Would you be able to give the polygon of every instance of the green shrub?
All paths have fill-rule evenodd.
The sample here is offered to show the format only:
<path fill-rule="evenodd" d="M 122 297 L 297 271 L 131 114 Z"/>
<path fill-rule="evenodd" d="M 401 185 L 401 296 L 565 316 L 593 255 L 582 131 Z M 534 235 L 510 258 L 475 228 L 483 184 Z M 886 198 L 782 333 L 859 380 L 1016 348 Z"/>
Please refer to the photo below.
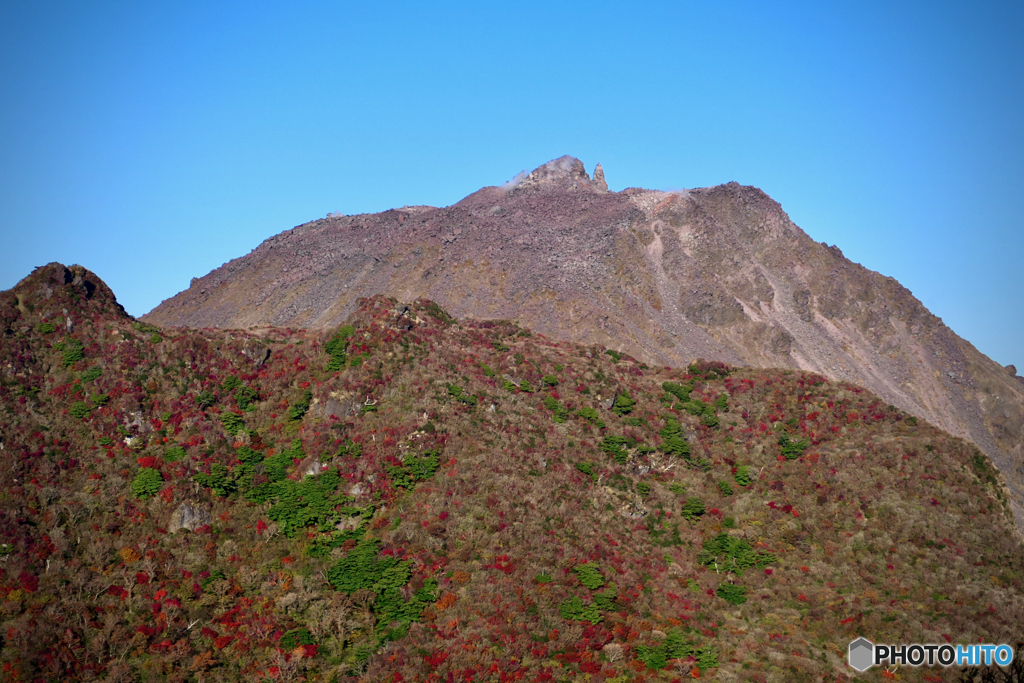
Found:
<path fill-rule="evenodd" d="M 376 599 L 372 602 L 379 642 L 398 639 L 406 634 L 411 623 L 420 620 L 423 609 L 434 600 L 437 589 L 436 579 L 425 580 L 423 587 L 415 592 L 409 601 L 404 598 L 402 592 L 411 579 L 411 562 L 387 556 L 379 557 L 379 541 L 367 539 L 362 541 L 328 571 L 328 580 L 336 589 L 351 594 L 360 589 L 366 589 L 376 594 Z"/>
<path fill-rule="evenodd" d="M 552 576 L 546 573 L 542 573 L 534 576 L 534 581 L 539 584 L 549 584 L 555 582 Z"/>
<path fill-rule="evenodd" d="M 340 328 L 336 334 L 324 346 L 326 353 L 330 356 L 325 370 L 335 372 L 344 368 L 347 360 L 347 354 L 348 338 L 354 334 L 354 329 L 351 325 L 347 325 Z"/>
<path fill-rule="evenodd" d="M 228 375 L 225 379 L 221 386 L 222 391 L 229 392 L 238 387 L 241 386 L 241 380 L 235 375 Z"/>
<path fill-rule="evenodd" d="M 571 621 L 587 621 L 594 625 L 598 623 L 603 619 L 596 604 L 584 604 L 581 598 L 577 596 L 573 596 L 559 606 L 559 612 L 563 619 Z"/>
<path fill-rule="evenodd" d="M 698 556 L 698 562 L 706 567 L 715 564 L 721 569 L 741 574 L 743 570 L 754 568 L 762 568 L 776 561 L 776 557 L 771 553 L 760 551 L 754 552 L 749 542 L 741 538 L 730 536 L 725 533 L 720 533 L 716 537 L 705 541 Z"/>
<path fill-rule="evenodd" d="M 337 453 L 337 457 L 341 457 L 351 459 L 358 459 L 362 454 L 362 445 L 350 439 L 346 442 L 342 443 Z"/>
<path fill-rule="evenodd" d="M 744 487 L 749 486 L 752 480 L 751 470 L 753 469 L 748 465 L 743 465 L 738 467 L 737 468 L 734 477 L 737 484 Z"/>
<path fill-rule="evenodd" d="M 301 645 L 313 645 L 317 643 L 307 628 L 297 628 L 284 633 L 281 637 L 279 643 L 279 647 L 285 651 L 291 651 Z"/>
<path fill-rule="evenodd" d="M 543 402 L 546 408 L 553 412 L 553 419 L 555 423 L 564 423 L 568 414 L 567 408 L 559 403 L 556 399 L 551 396 L 546 396 Z"/>
<path fill-rule="evenodd" d="M 245 466 L 254 466 L 264 461 L 264 456 L 257 451 L 247 446 L 240 446 L 236 452 L 236 456 Z M 184 451 L 182 448 L 182 455 L 184 455 Z"/>
<path fill-rule="evenodd" d="M 747 588 L 733 584 L 721 584 L 716 590 L 717 595 L 733 605 L 739 605 L 745 603 L 746 599 Z"/>
<path fill-rule="evenodd" d="M 456 385 L 447 384 L 448 394 L 458 401 L 471 406 L 478 404 L 478 399 L 470 393 L 466 392 L 460 387 Z"/>
<path fill-rule="evenodd" d="M 130 486 L 133 495 L 140 499 L 151 497 L 160 491 L 163 485 L 163 480 L 159 471 L 151 468 L 143 468 L 136 476 Z"/>
<path fill-rule="evenodd" d="M 247 412 L 253 412 L 256 408 L 255 403 L 259 401 L 259 395 L 257 390 L 251 387 L 241 387 L 235 394 L 236 403 L 240 409 Z"/>
<path fill-rule="evenodd" d="M 523 380 L 519 386 L 519 390 L 526 393 L 533 393 L 534 390 L 530 382 Z"/>
<path fill-rule="evenodd" d="M 668 658 L 665 645 L 662 644 L 654 646 L 637 646 L 636 651 L 637 659 L 644 663 L 649 669 L 656 670 L 660 670 L 666 667 L 668 663 Z"/>
<path fill-rule="evenodd" d="M 710 646 L 709 646 L 696 650 L 694 654 L 697 659 L 698 668 L 705 670 L 718 667 L 719 666 L 717 650 Z"/>
<path fill-rule="evenodd" d="M 674 482 L 668 486 L 669 490 L 670 491 L 678 495 L 683 495 L 686 491 L 686 487 L 684 483 L 680 482 Z"/>
<path fill-rule="evenodd" d="M 609 582 L 607 588 L 594 594 L 594 603 L 600 610 L 611 610 L 616 608 L 614 603 L 618 596 L 617 587 L 614 582 Z"/>
<path fill-rule="evenodd" d="M 732 517 L 725 517 L 723 520 L 723 526 L 727 528 L 734 528 L 736 525 L 735 519 Z"/>
<path fill-rule="evenodd" d="M 358 527 L 341 532 L 334 531 L 326 535 L 320 535 L 315 538 L 312 544 L 307 551 L 308 555 L 315 557 L 326 557 L 336 548 L 342 547 L 348 540 L 358 541 L 364 537 L 366 530 L 366 524 L 364 520 Z"/>
<path fill-rule="evenodd" d="M 725 481 L 718 482 L 718 487 L 720 491 L 722 496 L 729 496 L 733 495 L 733 490 L 729 483 Z"/>
<path fill-rule="evenodd" d="M 278 524 L 281 531 L 291 539 L 297 532 L 310 526 L 317 526 L 320 531 L 330 531 L 341 521 L 343 516 L 352 513 L 358 514 L 362 511 L 354 508 L 338 508 L 345 500 L 337 491 L 340 481 L 340 476 L 336 470 L 329 469 L 316 476 L 306 476 L 302 481 L 286 478 L 276 483 L 270 498 L 274 503 L 267 512 L 267 516 Z"/>
<path fill-rule="evenodd" d="M 94 407 L 100 407 L 104 405 L 109 402 L 110 397 L 108 394 L 100 393 L 98 394 L 93 394 L 90 399 Z"/>
<path fill-rule="evenodd" d="M 693 645 L 685 640 L 683 632 L 677 628 L 672 628 L 666 633 L 666 637 L 660 644 L 653 646 L 640 646 L 636 647 L 637 658 L 645 664 L 650 669 L 659 670 L 664 668 L 670 659 L 686 659 L 695 653 Z"/>
<path fill-rule="evenodd" d="M 604 429 L 606 425 L 600 418 L 598 413 L 593 407 L 585 406 L 579 409 L 576 414 L 579 417 L 593 424 L 600 429 Z"/>
<path fill-rule="evenodd" d="M 416 482 L 430 478 L 439 467 L 439 450 L 424 451 L 423 456 L 407 456 L 402 465 L 387 467 L 394 487 L 399 488 L 412 489 Z"/>
<path fill-rule="evenodd" d="M 103 436 L 98 439 L 98 444 L 105 446 L 111 446 L 115 443 L 112 439 L 106 436 Z"/>
<path fill-rule="evenodd" d="M 728 396 L 726 393 L 722 393 L 716 401 L 716 409 L 725 412 L 729 412 L 728 400 Z"/>
<path fill-rule="evenodd" d="M 132 324 L 132 326 L 135 330 L 143 334 L 151 334 L 160 332 L 159 327 L 139 321 L 137 321 Z"/>
<path fill-rule="evenodd" d="M 509 380 L 505 380 L 503 386 L 504 390 L 510 393 L 514 393 L 518 388 L 513 382 Z"/>
<path fill-rule="evenodd" d="M 288 419 L 291 421 L 296 421 L 301 420 L 309 409 L 312 398 L 312 394 L 311 390 L 307 389 L 301 398 L 293 403 L 289 409 Z"/>
<path fill-rule="evenodd" d="M 600 450 L 613 457 L 618 464 L 625 464 L 628 459 L 628 451 L 630 446 L 636 443 L 625 436 L 613 435 L 607 435 L 599 445 Z"/>
<path fill-rule="evenodd" d="M 577 565 L 573 570 L 583 585 L 592 591 L 605 585 L 605 581 L 598 565 L 594 563 L 586 563 L 588 564 Z"/>
<path fill-rule="evenodd" d="M 36 330 L 41 334 L 48 334 L 52 333 L 56 331 L 56 326 L 49 322 L 43 322 L 36 325 Z"/>
<path fill-rule="evenodd" d="M 77 419 L 84 419 L 91 414 L 91 408 L 86 402 L 74 402 L 69 409 L 69 414 Z"/>
<path fill-rule="evenodd" d="M 92 366 L 80 375 L 80 379 L 83 383 L 88 382 L 94 381 L 102 375 L 102 371 L 100 367 L 96 366 Z"/>
<path fill-rule="evenodd" d="M 664 644 L 668 658 L 671 659 L 685 659 L 693 654 L 693 646 L 685 640 L 683 633 L 679 628 L 672 628 L 668 630 Z"/>
<path fill-rule="evenodd" d="M 233 412 L 226 412 L 221 414 L 220 420 L 226 431 L 233 435 L 245 427 L 244 426 L 243 416 Z"/>
<path fill-rule="evenodd" d="M 62 366 L 66 368 L 83 359 L 84 357 L 84 345 L 80 340 L 70 337 L 66 337 L 64 341 L 53 346 L 62 353 Z"/>
<path fill-rule="evenodd" d="M 678 421 L 670 417 L 666 419 L 666 425 L 659 433 L 664 440 L 661 449 L 665 453 L 679 457 L 688 458 L 691 452 L 689 444 L 683 434 L 683 430 Z"/>
<path fill-rule="evenodd" d="M 610 349 L 605 351 L 605 354 L 610 356 L 612 358 L 613 362 L 618 363 L 621 358 L 621 354 L 616 351 Z"/>
<path fill-rule="evenodd" d="M 793 460 L 799 457 L 810 446 L 810 442 L 804 439 L 793 441 L 786 435 L 781 435 L 778 439 L 777 443 L 781 446 L 782 455 L 788 460 Z"/>
<path fill-rule="evenodd" d="M 180 446 L 172 446 L 165 449 L 164 459 L 166 462 L 171 463 L 177 462 L 186 457 L 186 452 L 184 448 Z"/>
<path fill-rule="evenodd" d="M 683 517 L 688 520 L 693 521 L 703 515 L 706 511 L 704 502 L 700 498 L 692 497 L 687 499 L 683 507 L 682 512 Z"/>
<path fill-rule="evenodd" d="M 718 416 L 713 412 L 711 413 L 704 413 L 702 416 L 701 421 L 704 426 L 711 428 L 717 428 L 720 423 Z"/>
<path fill-rule="evenodd" d="M 201 473 L 196 474 L 194 478 L 197 482 L 212 489 L 217 496 L 226 497 L 237 491 L 237 484 L 229 474 L 228 467 L 221 463 L 215 463 L 211 465 L 211 472 L 209 475 Z"/>
<path fill-rule="evenodd" d="M 916 426 L 917 424 L 917 418 L 913 416 L 910 416 L 904 419 L 905 423 L 911 426 Z"/>
<path fill-rule="evenodd" d="M 685 387 L 676 383 L 668 382 L 664 382 L 662 385 L 663 390 L 674 396 L 680 401 L 684 403 L 688 401 L 692 387 L 688 386 Z"/>
<path fill-rule="evenodd" d="M 642 481 L 637 483 L 636 488 L 638 493 L 642 498 L 646 498 L 650 494 L 651 488 L 651 484 Z"/>
<path fill-rule="evenodd" d="M 708 406 L 702 401 L 695 399 L 684 404 L 684 409 L 690 414 L 695 416 L 704 414 L 705 411 Z"/>
<path fill-rule="evenodd" d="M 389 588 L 399 588 L 407 584 L 411 576 L 410 562 L 390 556 L 378 557 L 380 540 L 375 539 L 363 539 L 358 544 L 328 570 L 327 579 L 335 589 L 350 594 L 362 589 L 369 589 L 378 594 Z"/>
<path fill-rule="evenodd" d="M 288 470 L 295 459 L 302 460 L 305 456 L 300 438 L 294 439 L 288 449 L 283 449 L 273 456 L 265 458 L 262 462 L 265 474 L 271 483 L 280 481 L 286 478 Z M 246 493 L 246 498 L 254 502 L 260 503 L 264 502 L 276 494 L 274 489 L 262 485 Z"/>
<path fill-rule="evenodd" d="M 495 373 L 493 369 L 488 366 L 488 365 L 481 363 L 481 367 L 483 374 L 487 377 L 494 377 L 496 373 Z"/>
<path fill-rule="evenodd" d="M 576 469 L 592 478 L 592 480 L 596 482 L 597 478 L 597 474 L 593 471 L 594 463 L 588 462 L 580 462 L 575 465 Z"/>
<path fill-rule="evenodd" d="M 215 395 L 209 391 L 201 391 L 195 398 L 196 404 L 203 409 L 211 407 L 216 401 Z"/>
<path fill-rule="evenodd" d="M 621 417 L 631 412 L 635 406 L 636 402 L 627 391 L 618 396 L 617 396 L 611 409 L 615 413 Z"/>

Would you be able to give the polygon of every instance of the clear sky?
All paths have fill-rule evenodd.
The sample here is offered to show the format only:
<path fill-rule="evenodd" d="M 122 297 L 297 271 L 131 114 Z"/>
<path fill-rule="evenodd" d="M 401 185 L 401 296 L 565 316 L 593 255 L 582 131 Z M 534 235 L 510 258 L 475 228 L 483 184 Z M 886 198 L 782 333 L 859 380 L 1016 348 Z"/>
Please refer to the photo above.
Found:
<path fill-rule="evenodd" d="M 1024 366 L 1024 7 L 1021 2 L 599 2 L 413 3 L 399 2 L 60 2 L 8 0 L 0 4 L 0 285 L 4 290 L 45 262 L 80 263 L 100 274 L 131 313 L 139 316 L 229 259 L 246 254 L 266 237 L 330 212 L 361 213 L 414 204 L 443 206 L 566 153 L 604 166 L 611 190 L 634 186 L 673 190 L 736 181 L 765 189 L 813 239 L 837 245 L 854 261 L 896 278 L 957 332 L 1000 363 Z"/>

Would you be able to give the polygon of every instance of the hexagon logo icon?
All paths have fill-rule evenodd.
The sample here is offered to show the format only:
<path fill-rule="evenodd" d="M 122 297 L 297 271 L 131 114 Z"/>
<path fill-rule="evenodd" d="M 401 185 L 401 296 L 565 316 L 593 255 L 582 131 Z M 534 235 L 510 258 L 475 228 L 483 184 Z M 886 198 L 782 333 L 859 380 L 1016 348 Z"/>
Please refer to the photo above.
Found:
<path fill-rule="evenodd" d="M 850 666 L 858 671 L 863 672 L 873 665 L 873 655 L 874 647 L 873 643 L 862 637 L 849 644 L 848 657 L 848 661 Z"/>

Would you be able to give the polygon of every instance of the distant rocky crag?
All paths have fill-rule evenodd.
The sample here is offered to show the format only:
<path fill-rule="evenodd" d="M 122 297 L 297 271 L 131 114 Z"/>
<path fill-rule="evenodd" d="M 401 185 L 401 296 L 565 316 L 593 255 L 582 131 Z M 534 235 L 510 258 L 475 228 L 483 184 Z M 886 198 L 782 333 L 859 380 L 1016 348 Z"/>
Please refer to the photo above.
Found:
<path fill-rule="evenodd" d="M 1019 501 L 1024 500 L 1022 439 L 1024 385 L 1012 366 L 1003 368 L 959 337 L 897 281 L 848 260 L 837 247 L 815 242 L 790 220 L 779 204 L 757 188 L 732 184 L 669 193 L 635 188 L 609 192 L 600 166 L 591 179 L 580 160 L 563 156 L 502 187 L 485 187 L 450 207 L 405 207 L 376 214 L 328 217 L 285 231 L 203 277 L 142 318 L 149 323 L 166 326 L 215 327 L 286 326 L 324 329 L 338 324 L 355 309 L 357 298 L 382 293 L 406 300 L 429 296 L 457 316 L 514 319 L 552 337 L 604 345 L 628 352 L 649 363 L 681 366 L 700 356 L 750 366 L 798 368 L 866 386 L 892 404 L 977 444 L 1005 471 Z"/>

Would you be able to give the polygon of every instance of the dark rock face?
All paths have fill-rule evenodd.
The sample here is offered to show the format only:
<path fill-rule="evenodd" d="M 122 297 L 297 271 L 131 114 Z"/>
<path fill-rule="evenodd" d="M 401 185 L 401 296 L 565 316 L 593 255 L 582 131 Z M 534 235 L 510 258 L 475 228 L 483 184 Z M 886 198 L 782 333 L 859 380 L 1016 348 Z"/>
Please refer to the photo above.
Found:
<path fill-rule="evenodd" d="M 251 253 L 193 281 L 189 289 L 164 302 L 142 319 L 158 325 L 206 327 L 284 326 L 325 328 L 337 325 L 355 309 L 357 298 L 382 293 L 405 301 L 432 298 L 457 317 L 513 318 L 546 335 L 624 350 L 650 363 L 680 365 L 699 357 L 758 367 L 795 367 L 862 384 L 886 400 L 976 444 L 994 458 L 1016 488 L 1023 470 L 1024 384 L 951 331 L 898 282 L 847 260 L 839 249 L 812 241 L 763 191 L 734 183 L 676 193 L 633 188 L 609 193 L 600 166 L 591 179 L 578 159 L 563 156 L 502 187 L 486 187 L 448 208 L 408 207 L 372 215 L 334 216 L 304 224 L 268 239 Z"/>

